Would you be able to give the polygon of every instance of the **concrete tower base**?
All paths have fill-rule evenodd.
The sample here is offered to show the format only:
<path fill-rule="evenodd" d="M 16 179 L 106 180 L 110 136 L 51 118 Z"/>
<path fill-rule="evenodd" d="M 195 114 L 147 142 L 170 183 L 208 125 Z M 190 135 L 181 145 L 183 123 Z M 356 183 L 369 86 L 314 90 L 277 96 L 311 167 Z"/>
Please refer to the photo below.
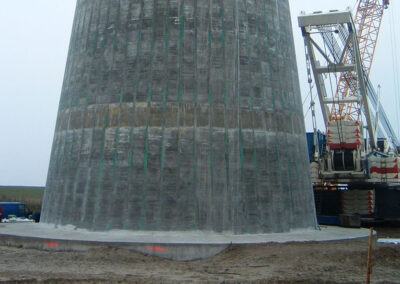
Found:
<path fill-rule="evenodd" d="M 297 71 L 288 0 L 201 0 L 195 1 L 173 0 L 78 0 L 57 120 L 41 217 L 41 222 L 62 225 L 72 225 L 94 231 L 124 230 L 141 231 L 212 231 L 220 233 L 248 234 L 288 232 L 292 229 L 315 227 L 316 220 L 305 133 L 303 109 Z"/>
<path fill-rule="evenodd" d="M 14 246 L 55 251 L 86 251 L 93 248 L 105 246 L 123 248 L 150 255 L 181 261 L 186 261 L 209 258 L 219 254 L 231 245 L 244 245 L 273 243 L 320 241 L 327 241 L 363 238 L 369 236 L 369 229 L 351 229 L 335 227 L 326 227 L 319 230 L 298 230 L 287 233 L 234 235 L 230 234 L 219 234 L 211 232 L 137 232 L 118 230 L 106 232 L 94 232 L 75 228 L 71 226 L 57 227 L 53 225 L 33 224 L 0 224 L 0 245 Z"/>

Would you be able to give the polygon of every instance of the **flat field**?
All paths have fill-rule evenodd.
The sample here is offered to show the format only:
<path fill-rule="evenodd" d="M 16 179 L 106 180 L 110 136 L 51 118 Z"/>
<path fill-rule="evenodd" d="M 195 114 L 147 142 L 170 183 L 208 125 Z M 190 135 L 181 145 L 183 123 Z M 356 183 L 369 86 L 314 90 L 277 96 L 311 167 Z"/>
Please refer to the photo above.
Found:
<path fill-rule="evenodd" d="M 0 201 L 17 202 L 24 202 L 33 212 L 40 211 L 44 190 L 44 187 L 38 187 L 16 186 L 0 186 Z"/>

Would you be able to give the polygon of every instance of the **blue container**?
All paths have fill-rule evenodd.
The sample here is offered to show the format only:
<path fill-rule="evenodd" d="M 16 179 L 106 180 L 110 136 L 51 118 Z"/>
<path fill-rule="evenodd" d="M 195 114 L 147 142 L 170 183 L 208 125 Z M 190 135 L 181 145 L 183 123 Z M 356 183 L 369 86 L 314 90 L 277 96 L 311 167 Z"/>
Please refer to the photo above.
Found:
<path fill-rule="evenodd" d="M 315 150 L 314 139 L 314 132 L 307 132 L 306 135 L 308 149 L 309 159 L 310 162 L 314 161 L 314 154 Z M 317 142 L 318 148 L 320 155 L 324 152 L 326 151 L 326 143 L 327 145 L 326 135 L 319 131 L 317 133 Z"/>
<path fill-rule="evenodd" d="M 339 226 L 339 217 L 337 216 L 323 216 L 319 215 L 321 216 L 317 216 L 318 224 L 322 225 L 326 225 Z"/>

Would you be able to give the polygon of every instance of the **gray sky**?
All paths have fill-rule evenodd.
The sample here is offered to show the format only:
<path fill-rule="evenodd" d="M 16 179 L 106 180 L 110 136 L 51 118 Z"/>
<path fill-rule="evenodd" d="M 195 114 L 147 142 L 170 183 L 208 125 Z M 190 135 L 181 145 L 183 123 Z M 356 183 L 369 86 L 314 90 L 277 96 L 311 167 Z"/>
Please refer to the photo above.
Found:
<path fill-rule="evenodd" d="M 75 0 L 1 0 L 0 17 L 0 129 L 0 185 L 45 185 L 59 99 L 63 78 L 75 6 Z M 398 128 L 395 101 L 395 88 L 392 69 L 391 31 L 396 33 L 398 50 L 400 46 L 400 29 L 396 30 L 400 8 L 399 0 L 392 0 L 391 8 L 385 16 L 371 76 L 374 85 L 382 84 L 382 102 L 397 132 Z M 289 0 L 291 4 L 293 25 L 302 95 L 308 94 L 303 42 L 296 20 L 301 11 L 311 12 L 319 10 L 344 9 L 355 4 L 356 0 Z M 307 128 L 311 129 L 309 115 L 306 120 Z M 400 55 L 398 51 L 396 56 L 400 61 Z M 303 108 L 307 109 L 309 100 Z M 400 71 L 400 62 L 396 63 Z M 323 127 L 322 120 L 319 127 Z M 316 109 L 319 113 L 319 104 Z"/>

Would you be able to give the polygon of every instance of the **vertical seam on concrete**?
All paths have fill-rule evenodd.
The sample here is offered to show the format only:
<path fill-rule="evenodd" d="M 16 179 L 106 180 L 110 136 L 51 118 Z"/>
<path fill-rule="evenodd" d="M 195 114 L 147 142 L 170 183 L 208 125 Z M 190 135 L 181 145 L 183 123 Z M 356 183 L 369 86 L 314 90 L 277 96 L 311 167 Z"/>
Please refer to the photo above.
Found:
<path fill-rule="evenodd" d="M 257 155 L 255 155 L 256 178 L 257 184 L 257 203 L 259 214 L 259 230 L 263 232 L 263 222 L 262 211 L 261 207 L 262 197 L 260 191 L 262 191 L 262 187 L 261 189 L 258 182 L 259 174 L 259 164 Z M 258 70 L 257 70 L 259 74 L 262 74 L 261 63 L 262 57 L 261 59 L 260 45 L 259 30 L 260 22 L 259 24 L 260 18 L 258 12 L 256 15 L 256 36 L 256 40 L 257 60 L 256 65 L 258 65 Z M 263 80 L 262 76 L 258 76 L 262 78 L 261 79 L 259 92 L 259 97 L 264 95 L 261 93 L 264 91 Z M 257 12 L 260 8 L 260 1 L 255 1 L 256 8 Z M 262 109 L 263 111 L 264 107 L 264 100 L 262 100 L 261 110 Z M 257 151 L 257 145 L 254 150 Z M 254 130 L 254 123 L 253 125 L 253 132 Z M 257 108 L 258 112 L 260 108 Z"/>
<path fill-rule="evenodd" d="M 118 32 L 120 28 L 120 19 L 121 15 L 120 11 L 121 7 L 121 0 L 118 1 L 118 5 L 117 12 L 116 21 L 114 25 L 115 26 L 114 29 L 113 46 L 113 50 L 114 54 L 117 47 L 117 43 L 116 39 Z M 115 60 L 113 63 L 114 66 L 115 62 Z"/>
<path fill-rule="evenodd" d="M 93 225 L 93 229 L 96 230 L 97 222 L 98 217 L 102 217 L 100 215 L 101 195 L 103 188 L 104 163 L 104 158 L 105 144 L 107 127 L 109 122 L 109 106 L 107 106 L 107 112 L 104 118 L 103 135 L 102 140 L 102 144 L 100 156 L 100 161 L 98 169 L 98 174 L 97 189 L 95 193 L 95 197 L 93 197 L 97 199 L 97 202 L 95 202 Z"/>
<path fill-rule="evenodd" d="M 165 151 L 165 134 L 166 112 L 168 88 L 169 75 L 167 71 L 166 77 L 164 80 L 163 96 L 162 101 L 162 119 L 161 142 L 161 149 L 160 182 L 160 194 L 159 192 L 160 207 L 157 225 L 156 226 L 159 231 L 161 225 L 160 221 L 161 222 L 163 212 L 164 184 L 164 173 Z M 170 0 L 167 0 L 166 7 L 166 12 L 164 24 L 164 28 L 165 36 L 164 34 L 165 46 L 165 56 L 164 61 L 165 66 L 168 66 L 169 50 L 169 23 L 168 25 L 169 18 Z"/>
<path fill-rule="evenodd" d="M 277 39 L 276 44 L 276 48 L 277 50 L 281 50 L 281 44 L 282 38 L 281 40 L 280 25 L 280 20 L 279 1 L 276 0 L 275 3 L 276 10 L 276 14 L 274 13 L 277 23 L 277 28 L 274 29 L 275 33 L 275 38 Z M 282 80 L 279 80 L 279 91 L 280 93 L 278 94 L 281 104 L 281 112 L 282 112 L 286 109 L 287 109 L 285 100 L 284 98 L 285 94 L 284 89 L 282 84 Z M 284 184 L 283 176 L 282 172 L 284 167 L 283 163 L 280 161 L 280 187 L 282 192 Z M 281 62 L 280 58 L 278 58 L 277 65 L 278 70 L 277 75 L 278 73 L 279 78 L 282 78 L 282 73 Z M 292 207 L 290 207 L 289 210 L 288 214 L 290 219 L 292 215 Z M 280 152 L 278 152 L 279 159 L 280 158 Z M 289 191 L 290 189 L 290 185 L 289 186 Z M 287 139 L 285 139 L 286 141 L 287 143 Z M 290 198 L 291 202 L 292 198 Z M 279 137 L 279 132 L 278 135 Z M 290 184 L 290 180 L 289 183 Z"/>
<path fill-rule="evenodd" d="M 149 141 L 148 143 L 149 137 L 149 127 L 148 122 L 149 124 L 149 118 L 148 118 L 146 123 L 145 136 L 145 147 L 144 152 L 145 150 L 144 157 L 144 176 L 143 178 L 145 183 L 144 184 L 142 189 L 142 193 L 140 219 L 140 230 L 144 230 L 144 226 L 146 213 L 146 201 L 147 181 L 147 165 L 148 153 Z"/>
<path fill-rule="evenodd" d="M 198 78 L 197 70 L 198 66 L 197 47 L 197 40 L 198 32 L 197 28 L 198 10 L 198 4 L 197 0 L 194 0 L 194 55 L 193 53 L 194 61 L 194 102 L 194 116 L 193 139 L 193 159 L 194 157 L 193 166 L 193 185 L 195 188 L 194 192 L 195 194 L 195 198 L 193 198 L 194 202 L 193 214 L 194 222 L 194 229 L 198 231 L 198 198 L 197 193 L 198 195 L 197 176 L 197 151 L 196 147 L 197 143 L 196 139 L 197 139 L 196 133 L 197 131 L 197 116 L 198 106 L 197 101 L 198 91 L 197 76 Z"/>
<path fill-rule="evenodd" d="M 77 30 L 78 31 L 82 16 L 83 10 L 82 12 L 80 11 L 77 15 L 75 30 L 72 34 L 71 38 L 70 51 L 70 55 L 76 52 L 78 44 L 79 39 Z M 68 82 L 63 86 L 69 86 L 73 76 L 73 70 L 75 71 L 76 70 L 75 66 L 77 61 L 77 57 L 73 57 L 72 63 L 69 65 L 70 69 L 70 71 L 67 76 L 68 80 Z M 64 96 L 61 96 L 59 109 L 65 109 L 65 107 L 63 107 L 69 103 L 65 101 L 67 101 L 69 96 L 71 96 L 70 91 L 69 89 L 65 90 L 65 93 L 69 94 L 68 95 Z"/>
<path fill-rule="evenodd" d="M 182 76 L 183 70 L 183 61 L 184 31 L 184 0 L 180 0 L 179 7 L 179 61 L 178 86 L 178 102 L 180 103 L 182 102 L 183 90 L 183 74 Z"/>
<path fill-rule="evenodd" d="M 134 172 L 133 161 L 134 150 L 135 136 L 135 126 L 136 104 L 136 100 L 138 88 L 138 78 L 140 70 L 140 66 L 139 61 L 141 50 L 142 27 L 144 14 L 144 0 L 140 0 L 140 16 L 138 32 L 137 39 L 136 58 L 135 63 L 136 63 L 134 83 L 133 87 L 132 108 L 133 112 L 131 124 L 129 143 L 129 176 L 131 181 L 130 185 L 133 186 L 132 184 Z M 131 215 L 132 208 L 130 208 L 128 215 Z M 131 229 L 136 229 L 132 227 Z M 135 189 L 132 191 L 135 192 Z"/>
<path fill-rule="evenodd" d="M 91 6 L 91 11 L 89 19 L 87 34 L 86 39 L 85 47 L 85 51 L 87 51 L 88 47 L 88 45 L 90 38 L 90 31 L 89 33 L 91 25 L 94 11 L 94 6 Z"/>
<path fill-rule="evenodd" d="M 253 152 L 254 158 L 253 156 L 254 168 L 254 186 L 255 188 L 254 193 L 257 205 L 258 216 L 257 220 L 258 230 L 262 229 L 261 228 L 261 213 L 262 211 L 260 207 L 260 196 L 258 178 L 258 166 L 257 145 L 257 141 L 255 128 L 254 115 L 254 89 L 252 89 L 251 92 L 251 119 L 253 139 Z M 255 14 L 256 19 L 256 45 L 258 45 L 258 16 L 259 15 Z M 254 7 L 257 11 L 258 7 L 258 2 L 259 1 L 255 0 L 255 7 Z M 257 62 L 253 62 L 254 65 L 257 65 Z M 251 57 L 249 57 L 249 62 L 251 62 Z M 259 62 L 260 58 L 258 58 Z"/>
<path fill-rule="evenodd" d="M 227 217 L 226 214 L 229 211 L 225 209 L 230 205 L 231 206 L 229 191 L 230 187 L 229 162 L 229 145 L 227 119 L 227 86 L 226 53 L 225 30 L 225 9 L 224 0 L 221 3 L 221 20 L 222 28 L 221 37 L 223 52 L 223 65 L 224 67 L 223 72 L 223 76 L 224 84 L 223 82 L 224 114 L 224 145 L 225 175 L 224 196 L 223 204 L 224 210 L 223 208 L 224 215 L 221 217 L 223 218 L 222 222 L 223 226 L 227 223 L 227 219 L 230 219 L 229 214 Z"/>
<path fill-rule="evenodd" d="M 277 159 L 278 165 L 277 163 L 278 173 L 279 189 L 282 190 L 282 168 L 281 157 L 279 147 L 280 145 L 277 144 L 275 145 L 276 149 Z"/>
<path fill-rule="evenodd" d="M 272 67 L 272 63 L 270 51 L 269 30 L 269 26 L 268 21 L 269 19 L 266 7 L 266 3 L 264 1 L 265 21 L 265 39 L 266 45 L 268 68 L 268 72 L 271 91 L 271 99 L 272 109 L 275 110 L 276 106 L 274 88 L 273 90 L 272 79 L 272 74 L 273 72 Z M 272 213 L 273 212 L 275 213 L 276 204 L 274 198 L 273 190 L 269 190 L 268 196 L 270 199 L 271 206 L 273 207 Z M 281 185 L 281 180 L 279 177 L 280 169 L 280 165 L 278 168 L 278 183 L 280 187 Z M 268 146 L 268 137 L 267 139 L 268 134 L 266 132 L 266 151 Z M 272 122 L 270 121 L 268 122 L 266 117 L 265 119 L 266 121 L 266 129 L 269 129 L 268 128 L 267 124 Z M 267 99 L 269 96 L 267 90 L 266 91 L 265 95 Z M 266 152 L 266 159 L 268 162 L 268 152 L 267 150 Z M 264 117 L 266 116 L 264 111 Z M 274 137 L 276 138 L 276 133 Z M 270 220 L 272 219 L 271 217 Z"/>
<path fill-rule="evenodd" d="M 96 120 L 96 114 L 94 111 L 93 120 L 93 126 L 91 136 L 91 141 L 90 146 L 91 144 L 91 150 L 89 156 L 89 173 L 86 181 L 84 198 L 83 203 L 86 204 L 89 198 L 89 186 L 92 179 L 92 165 L 91 165 L 94 148 L 93 146 L 95 130 Z M 84 220 L 85 220 L 87 211 L 88 211 L 86 206 L 82 208 L 82 215 L 81 219 Z"/>
<path fill-rule="evenodd" d="M 213 0 L 209 0 L 208 31 L 208 88 L 209 120 L 209 168 L 210 180 L 209 197 L 209 201 L 208 201 L 211 206 L 208 218 L 214 218 L 215 209 L 213 205 L 214 205 L 213 198 L 213 181 L 214 183 L 213 175 L 214 177 L 213 168 L 213 91 L 211 81 L 212 81 L 211 74 L 212 66 L 211 68 L 212 56 L 212 19 Z M 212 224 L 209 221 L 208 224 Z"/>
<path fill-rule="evenodd" d="M 293 189 L 292 184 L 293 178 L 291 178 L 293 173 L 292 172 L 292 165 L 293 163 L 291 162 L 292 158 L 289 154 L 289 152 L 286 152 L 287 157 L 288 175 L 289 186 L 290 202 L 290 226 L 295 229 L 296 225 L 294 222 L 294 211 L 293 213 L 294 206 L 293 193 Z"/>
<path fill-rule="evenodd" d="M 233 16 L 235 28 L 234 29 L 235 32 L 234 57 L 235 66 L 234 71 L 235 80 L 234 89 L 236 93 L 237 105 L 235 106 L 237 110 L 237 120 L 236 122 L 239 128 L 239 109 L 240 101 L 238 88 L 239 86 L 238 78 L 239 80 L 239 72 L 238 68 L 239 62 L 238 63 L 239 57 L 238 53 L 239 49 L 238 23 L 237 12 L 238 0 L 235 0 L 233 7 Z M 235 188 L 233 190 L 233 203 L 231 208 L 232 212 L 232 221 L 231 225 L 232 225 L 231 231 L 235 233 L 237 232 L 236 227 L 238 223 L 238 209 L 239 205 L 238 202 L 239 198 L 240 180 L 240 175 L 236 175 L 235 177 L 237 180 L 235 184 Z M 237 165 L 234 167 L 237 168 Z M 240 158 L 239 161 L 240 163 Z"/>
<path fill-rule="evenodd" d="M 128 229 L 129 209 L 129 200 L 128 196 L 125 196 L 123 203 L 122 224 L 122 226 L 124 230 Z M 121 92 L 124 94 L 124 101 L 127 94 L 126 92 L 125 94 L 127 87 L 127 82 L 128 74 L 127 67 L 125 64 L 123 71 L 124 81 Z M 127 32 L 129 30 L 130 22 L 132 15 L 132 1 L 129 1 L 128 5 L 128 9 L 125 28 Z M 128 167 L 127 171 L 128 175 L 127 179 L 128 181 L 128 193 L 129 195 L 131 185 L 132 177 L 130 173 L 130 161 L 132 157 L 130 151 L 132 149 L 129 149 L 128 154 Z M 126 32 L 126 41 L 124 49 L 124 54 L 126 59 L 128 57 L 129 41 L 129 34 L 130 33 Z M 131 130 L 130 128 L 129 137 L 129 146 L 130 144 Z M 127 106 L 127 104 L 124 105 Z"/>
<path fill-rule="evenodd" d="M 152 34 L 151 49 L 150 68 L 150 76 L 148 86 L 147 107 L 148 117 L 150 114 L 150 110 L 152 98 L 153 77 L 154 54 L 155 46 L 155 29 L 156 5 L 156 1 L 158 0 L 153 0 L 153 9 L 152 28 Z"/>
<path fill-rule="evenodd" d="M 122 86 L 120 86 L 119 104 L 117 121 L 117 125 L 115 130 L 114 147 L 113 163 L 112 174 L 113 193 L 111 198 L 114 202 L 111 204 L 109 204 L 109 209 L 111 209 L 111 205 L 115 204 L 116 198 L 116 193 L 119 181 L 116 180 L 116 172 L 118 161 L 119 136 L 120 134 L 120 121 L 123 96 Z M 116 18 L 117 24 L 115 24 L 115 28 L 113 40 L 113 47 L 111 68 L 114 68 L 115 62 L 115 55 L 117 47 L 117 36 L 120 26 L 120 10 L 121 8 L 120 1 L 118 1 L 118 10 Z M 107 230 L 111 230 L 113 224 L 111 223 L 114 221 L 110 217 L 107 226 Z"/>
<path fill-rule="evenodd" d="M 123 97 L 123 92 L 121 89 L 120 94 L 119 111 L 117 121 L 117 126 L 115 132 L 114 146 L 113 165 L 113 171 L 112 175 L 113 183 L 113 194 L 112 199 L 115 205 L 118 185 L 120 180 L 116 180 L 116 174 L 118 162 L 118 153 L 120 134 L 120 124 L 121 112 Z M 107 226 L 107 230 L 110 230 L 112 227 L 112 219 L 111 217 Z"/>
<path fill-rule="evenodd" d="M 245 230 L 247 233 L 248 229 L 248 224 L 250 221 L 250 215 L 251 208 L 249 208 L 248 204 L 250 203 L 251 199 L 251 194 L 254 189 L 255 191 L 254 185 L 253 183 L 253 188 L 248 188 L 248 185 L 246 179 L 244 179 L 245 189 L 245 219 L 246 217 L 245 224 Z M 247 62 L 248 66 L 251 66 L 252 62 L 251 63 L 251 58 L 249 40 L 249 32 L 250 28 L 249 19 L 249 8 L 248 6 L 249 4 L 246 0 L 244 5 L 246 9 L 245 15 L 245 19 L 247 28 L 245 31 L 246 39 L 246 48 Z M 254 159 L 254 136 L 253 117 L 253 113 L 251 113 L 250 118 L 250 123 L 251 123 L 253 139 L 252 144 L 253 156 L 252 158 Z M 247 91 L 250 93 L 250 110 L 253 111 L 253 99 L 254 101 L 252 88 L 249 88 L 251 89 Z M 248 75 L 251 77 L 252 73 L 249 67 L 248 71 Z M 243 162 L 246 163 L 246 161 Z M 253 161 L 254 164 L 254 160 Z"/>
<path fill-rule="evenodd" d="M 136 67 L 135 78 L 134 85 L 133 100 L 134 106 L 133 104 L 134 110 L 136 105 L 136 100 L 138 89 L 139 73 L 141 68 L 140 67 L 139 61 L 141 50 L 142 29 L 144 13 L 144 1 L 146 0 L 142 0 L 141 3 L 141 10 L 139 23 L 138 34 L 137 42 Z"/>
<path fill-rule="evenodd" d="M 80 38 L 82 38 L 85 25 L 87 13 L 87 8 L 88 10 L 87 6 L 84 10 L 84 14 L 83 12 L 84 15 L 82 23 L 79 27 L 78 34 Z"/>
<path fill-rule="evenodd" d="M 265 145 L 264 149 L 265 153 L 265 168 L 267 168 L 268 154 L 267 147 L 268 143 L 268 139 L 267 124 L 265 115 L 266 109 L 267 93 L 267 89 L 265 83 L 265 79 L 260 75 L 262 90 L 262 115 L 264 135 L 264 139 Z M 260 67 L 259 67 L 262 72 L 261 57 L 262 59 L 262 48 L 260 36 L 261 33 L 259 29 L 261 25 L 259 16 L 257 18 L 257 32 L 258 48 Z M 265 23 L 267 26 L 266 9 L 266 5 L 265 1 L 262 1 L 262 6 Z M 271 189 L 265 188 L 263 189 L 267 191 L 268 201 L 272 202 Z M 263 217 L 261 224 L 262 228 L 267 226 L 269 220 L 265 220 Z M 265 175 L 265 179 L 267 182 L 267 184 L 271 183 L 269 175 Z M 267 40 L 267 34 L 265 34 L 266 42 Z M 268 46 L 266 46 L 266 50 L 268 50 Z"/>
<path fill-rule="evenodd" d="M 130 129 L 129 134 L 129 143 L 128 164 L 128 177 L 129 183 L 128 188 L 130 189 L 129 192 L 129 196 L 127 196 L 127 204 L 128 202 L 127 209 L 127 213 L 126 211 L 127 216 L 125 222 L 124 227 L 127 228 L 129 227 L 129 217 L 131 213 L 132 207 L 130 206 L 132 202 L 131 200 L 132 196 L 132 192 L 134 191 L 133 186 L 133 166 L 132 168 L 133 162 L 133 154 L 134 134 L 134 114 L 132 116 L 132 120 Z M 132 107 L 132 110 L 133 114 L 135 112 L 134 107 Z"/>
<path fill-rule="evenodd" d="M 83 200 L 83 204 L 85 204 L 86 205 L 89 197 L 89 187 L 92 177 L 91 165 L 94 137 L 95 127 L 93 127 L 91 137 L 91 149 L 89 157 L 89 172 L 87 176 Z M 101 10 L 102 2 L 99 2 L 97 6 L 98 10 L 98 16 L 96 26 L 95 45 L 93 51 L 93 57 L 95 57 L 97 49 L 98 34 L 99 30 L 101 15 Z M 87 211 L 86 206 L 83 206 L 82 205 L 81 216 L 81 220 L 85 220 Z M 96 118 L 94 114 L 93 120 L 94 120 L 93 125 L 95 125 Z M 90 79 L 88 76 L 88 87 Z"/>
<path fill-rule="evenodd" d="M 101 6 L 102 2 L 101 1 L 98 5 L 99 10 L 98 12 L 98 16 L 97 20 L 96 27 L 95 37 L 93 41 L 93 50 L 94 56 L 97 49 L 98 44 L 99 30 L 100 21 L 101 15 Z"/>
<path fill-rule="evenodd" d="M 58 223 L 60 218 L 61 218 L 60 214 L 62 214 L 65 207 L 65 200 L 67 196 L 68 188 L 68 186 L 70 182 L 70 177 L 69 173 L 71 164 L 71 159 L 74 142 L 75 136 L 75 131 L 74 129 L 70 130 L 71 128 L 70 122 L 73 104 L 73 97 L 71 94 L 70 105 L 69 110 L 70 114 L 67 131 L 72 131 L 72 135 L 70 148 L 69 148 L 67 156 L 66 169 L 66 175 L 67 179 L 63 181 L 65 182 L 60 190 L 59 198 L 63 198 L 56 203 L 59 204 L 61 209 L 58 212 L 56 220 L 56 226 Z M 61 165 L 65 165 L 64 161 Z M 64 152 L 65 152 L 66 149 L 64 147 Z M 64 159 L 65 153 L 63 156 Z M 67 141 L 65 142 L 68 142 L 68 138 Z"/>
<path fill-rule="evenodd" d="M 87 117 L 88 97 L 88 91 L 86 91 L 86 94 L 85 99 L 83 123 L 81 129 L 81 133 L 80 142 L 77 160 L 76 163 L 76 171 L 74 175 L 75 179 L 74 185 L 75 183 L 73 194 L 72 192 L 73 204 L 76 204 L 77 187 L 80 185 L 76 184 L 79 179 L 76 177 L 78 177 L 80 173 L 79 164 L 81 158 L 81 154 L 83 146 L 84 137 L 86 121 L 87 121 Z M 71 212 L 68 213 L 71 214 Z"/>
<path fill-rule="evenodd" d="M 67 164 L 66 175 L 67 179 L 64 184 L 63 195 L 63 200 L 57 204 L 62 204 L 61 207 L 63 209 L 58 211 L 64 213 L 65 207 L 67 205 L 66 203 L 67 197 L 69 194 L 70 193 L 69 190 L 68 190 L 71 184 L 71 177 L 70 173 L 71 169 L 71 162 L 73 153 L 74 143 L 75 145 L 74 141 L 76 136 L 76 132 L 75 129 L 72 129 L 72 135 L 71 144 L 68 155 L 67 160 Z"/>
<path fill-rule="evenodd" d="M 108 35 L 107 32 L 108 34 L 107 27 L 108 29 L 109 19 L 110 11 L 111 1 L 108 1 L 107 13 L 106 22 L 104 29 L 104 33 L 103 31 L 104 36 L 102 44 L 103 49 L 107 44 L 108 39 Z"/>
<path fill-rule="evenodd" d="M 266 4 L 264 1 L 265 24 L 265 37 L 266 45 L 267 57 L 268 65 L 269 69 L 268 69 L 270 77 L 272 76 L 272 72 L 271 67 L 272 69 L 272 64 L 270 50 L 270 44 L 268 36 L 269 36 L 268 16 L 267 13 Z M 275 109 L 276 107 L 274 89 L 273 91 L 273 87 L 271 84 L 271 98 L 272 108 Z M 269 77 L 269 81 L 271 82 L 272 81 Z M 267 93 L 266 91 L 266 95 L 267 97 Z"/>
<path fill-rule="evenodd" d="M 176 177 L 178 180 L 176 184 L 175 191 L 175 195 L 176 197 L 180 189 L 181 183 L 181 176 L 180 178 L 181 172 L 181 130 L 182 108 L 182 103 L 180 98 L 179 97 L 179 87 L 181 78 L 180 77 L 181 72 L 182 72 L 180 67 L 178 70 L 178 99 L 177 97 L 178 105 L 177 126 L 177 170 Z M 183 1 L 185 0 L 179 0 L 177 4 L 178 11 L 178 15 L 179 19 L 181 17 L 181 13 L 183 13 L 182 9 Z M 178 66 L 181 59 L 181 54 L 183 54 L 182 48 L 183 48 L 180 44 L 180 40 L 179 38 L 178 47 Z M 179 20 L 179 28 L 181 31 L 181 23 Z M 178 208 L 174 208 L 175 210 Z"/>
<path fill-rule="evenodd" d="M 298 168 L 297 159 L 294 159 L 294 164 L 296 176 L 297 180 L 299 177 L 299 172 Z"/>
<path fill-rule="evenodd" d="M 275 30 L 277 42 L 277 50 L 281 50 L 281 42 L 282 40 L 280 30 L 280 20 L 279 1 L 275 1 L 276 9 L 277 28 L 273 30 Z M 285 92 L 283 92 L 282 83 L 283 80 L 279 80 L 279 89 L 281 92 L 279 95 L 280 100 L 281 104 L 281 109 L 283 110 L 287 109 L 286 105 L 287 101 L 285 100 L 284 96 L 286 96 Z M 281 65 L 281 61 L 278 57 L 277 65 L 279 78 L 282 78 L 281 74 L 282 70 Z"/>
<path fill-rule="evenodd" d="M 63 172 L 64 168 L 64 159 L 66 155 L 66 147 L 68 140 L 70 125 L 71 116 L 72 110 L 71 112 L 72 104 L 72 100 L 73 96 L 71 94 L 70 96 L 70 101 L 68 109 L 69 113 L 67 130 L 66 128 L 65 133 L 65 137 L 63 149 L 61 156 L 60 167 L 59 166 L 58 171 L 57 175 L 59 176 L 56 180 L 60 180 L 61 173 Z M 61 191 L 58 195 L 59 199 L 63 196 L 62 191 L 63 185 L 57 184 L 57 191 Z M 61 210 L 59 210 L 56 219 L 55 217 L 56 224 L 57 226 L 59 219 L 59 215 L 61 212 Z M 56 204 L 61 204 L 62 200 L 58 200 Z M 50 199 L 53 200 L 53 198 Z"/>
<path fill-rule="evenodd" d="M 153 6 L 152 29 L 151 53 L 150 64 L 150 76 L 149 80 L 148 89 L 146 123 L 145 137 L 144 170 L 144 181 L 145 183 L 143 188 L 142 201 L 141 213 L 140 224 L 140 229 L 144 230 L 145 223 L 146 219 L 147 203 L 147 195 L 148 185 L 147 181 L 148 173 L 148 165 L 149 143 L 149 129 L 151 117 L 151 110 L 152 90 L 153 68 L 154 60 L 155 38 L 155 29 L 156 7 L 156 1 L 158 0 L 153 0 Z"/>
<path fill-rule="evenodd" d="M 80 149 L 78 155 L 78 160 L 77 164 L 78 164 L 81 158 L 81 153 L 83 148 L 84 140 L 85 129 L 87 121 L 88 103 L 88 89 L 86 92 L 85 103 L 85 107 L 84 118 L 82 127 L 81 132 L 81 138 Z M 77 172 L 78 177 L 80 173 L 79 169 L 79 165 L 77 168 L 78 174 Z M 74 194 L 74 201 L 72 202 L 75 202 L 76 195 L 76 191 Z M 86 191 L 85 190 L 83 195 L 85 195 Z M 82 204 L 83 202 L 83 197 L 82 199 Z M 83 208 L 83 206 L 80 207 Z M 87 178 L 88 180 L 88 175 Z"/>
<path fill-rule="evenodd" d="M 258 60 L 257 62 L 260 73 L 262 74 L 262 59 L 260 35 L 260 16 L 261 15 L 257 14 L 256 18 L 256 33 Z M 266 110 L 265 109 L 265 99 L 264 95 L 265 91 L 265 80 L 263 76 L 259 76 L 260 80 L 260 84 L 261 90 L 260 90 L 262 98 L 262 111 Z M 257 1 L 256 2 L 256 9 L 261 9 L 260 6 L 260 1 Z M 261 1 L 262 2 L 263 2 L 265 6 L 265 2 Z"/>
<path fill-rule="evenodd" d="M 104 166 L 104 156 L 107 132 L 107 127 L 109 123 L 109 117 L 110 107 L 111 106 L 107 105 L 106 112 L 104 119 L 102 144 L 101 148 L 100 161 L 98 169 L 97 183 L 97 187 L 94 198 L 96 199 L 94 211 L 95 211 L 93 221 L 93 229 L 96 230 L 97 226 L 97 220 L 100 215 L 103 186 Z M 109 24 L 110 16 L 111 4 L 110 0 L 107 9 L 107 16 L 104 29 L 104 33 L 103 48 L 106 49 L 107 39 L 107 28 Z"/>
<path fill-rule="evenodd" d="M 245 183 L 244 162 L 243 133 L 241 115 L 241 100 L 240 79 L 241 81 L 240 74 L 241 65 L 240 60 L 240 27 L 239 23 L 237 27 L 238 29 L 238 74 L 239 72 L 238 81 L 238 116 L 239 136 L 239 140 L 240 162 L 240 171 L 241 169 L 240 180 L 239 185 L 241 193 L 243 193 L 247 195 Z M 243 225 L 244 233 L 247 233 L 247 224 L 245 221 Z M 238 10 L 237 12 L 237 20 L 238 22 L 240 17 L 240 13 Z M 247 218 L 247 216 L 246 212 L 243 213 L 244 217 Z M 247 14 L 247 8 L 246 10 L 246 16 Z M 246 210 L 246 207 L 242 209 Z"/>

